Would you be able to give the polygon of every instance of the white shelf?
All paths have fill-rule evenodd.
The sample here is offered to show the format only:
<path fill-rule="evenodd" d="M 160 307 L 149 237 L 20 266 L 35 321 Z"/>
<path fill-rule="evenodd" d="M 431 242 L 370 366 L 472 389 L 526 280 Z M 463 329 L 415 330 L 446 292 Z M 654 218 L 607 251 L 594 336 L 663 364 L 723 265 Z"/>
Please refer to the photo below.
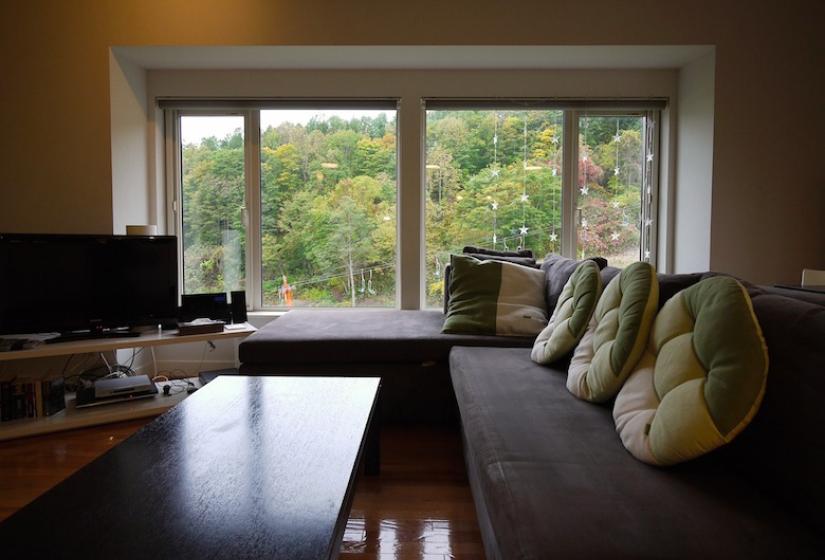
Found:
<path fill-rule="evenodd" d="M 113 403 L 92 407 L 79 409 L 75 407 L 75 398 L 73 393 L 67 393 L 65 409 L 51 416 L 38 418 L 27 418 L 4 422 L 0 426 L 0 441 L 117 422 L 160 415 L 186 398 L 188 394 L 184 389 L 165 397 L 162 393 L 162 383 L 157 383 L 159 394 L 153 397 Z M 189 378 L 197 387 L 201 386 L 196 378 Z"/>
<path fill-rule="evenodd" d="M 31 349 L 20 350 L 5 352 L 0 352 L 0 362 L 6 361 L 76 354 L 103 352 L 117 349 L 147 347 L 244 337 L 254 333 L 257 329 L 248 323 L 244 323 L 242 328 L 227 330 L 223 332 L 182 336 L 175 330 L 143 334 L 138 337 L 130 337 L 82 340 L 49 344 L 43 344 Z"/>
<path fill-rule="evenodd" d="M 128 420 L 156 416 L 171 408 L 187 396 L 186 390 L 167 396 L 162 395 L 162 384 L 158 384 L 159 394 L 154 397 L 79 409 L 75 408 L 74 394 L 67 393 L 65 409 L 51 416 L 20 419 L 0 423 L 0 441 Z M 223 332 L 180 336 L 176 330 L 143 334 L 138 337 L 130 337 L 103 339 L 93 339 L 40 345 L 36 348 L 0 353 L 0 362 L 44 357 L 101 352 L 125 348 L 138 348 L 247 337 L 258 329 L 246 323 L 241 327 Z M 190 378 L 198 387 L 200 382 L 195 378 Z"/>

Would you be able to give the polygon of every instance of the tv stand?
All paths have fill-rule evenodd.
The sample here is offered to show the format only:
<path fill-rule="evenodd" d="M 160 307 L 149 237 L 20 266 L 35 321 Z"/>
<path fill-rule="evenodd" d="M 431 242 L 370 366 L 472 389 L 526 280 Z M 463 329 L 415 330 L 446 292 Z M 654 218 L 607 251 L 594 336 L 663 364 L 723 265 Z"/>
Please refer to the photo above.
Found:
<path fill-rule="evenodd" d="M 130 402 L 114 404 L 105 407 L 77 408 L 74 394 L 66 394 L 66 409 L 51 416 L 20 419 L 0 423 L 0 441 L 89 426 L 160 415 L 187 396 L 188 392 L 182 391 L 174 395 L 135 400 Z M 109 351 L 126 348 L 155 347 L 178 344 L 229 339 L 241 339 L 255 332 L 256 328 L 246 323 L 223 332 L 180 336 L 176 330 L 158 332 L 157 330 L 137 334 L 127 331 L 115 331 L 118 336 L 91 340 L 83 339 L 41 345 L 28 349 L 0 352 L 0 363 L 17 360 Z"/>
<path fill-rule="evenodd" d="M 124 330 L 104 330 L 100 331 L 86 331 L 61 333 L 58 337 L 45 340 L 45 344 L 50 344 L 82 340 L 138 337 L 142 334 L 136 331 Z"/>

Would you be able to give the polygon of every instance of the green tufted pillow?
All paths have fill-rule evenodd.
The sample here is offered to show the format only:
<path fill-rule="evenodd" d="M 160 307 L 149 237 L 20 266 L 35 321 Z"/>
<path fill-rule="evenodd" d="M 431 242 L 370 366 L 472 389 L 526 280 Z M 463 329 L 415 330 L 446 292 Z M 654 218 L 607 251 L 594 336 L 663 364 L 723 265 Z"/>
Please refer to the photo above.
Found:
<path fill-rule="evenodd" d="M 580 263 L 563 288 L 548 324 L 538 335 L 532 349 L 531 356 L 533 361 L 545 365 L 555 362 L 573 350 L 583 335 L 595 308 L 602 289 L 599 267 L 595 262 L 588 260 Z"/>
<path fill-rule="evenodd" d="M 640 361 L 616 397 L 613 414 L 618 432 L 625 447 L 637 458 L 650 464 L 669 465 L 689 460 L 709 452 L 731 441 L 752 419 L 761 404 L 765 390 L 768 364 L 767 348 L 747 293 L 740 283 L 731 277 L 720 276 L 704 280 L 677 294 L 666 303 L 655 320 L 647 347 Z"/>
<path fill-rule="evenodd" d="M 604 402 L 614 397 L 641 356 L 647 343 L 650 329 L 657 313 L 659 292 L 658 281 L 654 267 L 644 262 L 635 262 L 624 269 L 608 285 L 600 297 L 586 331 L 575 351 L 568 371 L 567 388 L 579 398 L 593 402 Z"/>

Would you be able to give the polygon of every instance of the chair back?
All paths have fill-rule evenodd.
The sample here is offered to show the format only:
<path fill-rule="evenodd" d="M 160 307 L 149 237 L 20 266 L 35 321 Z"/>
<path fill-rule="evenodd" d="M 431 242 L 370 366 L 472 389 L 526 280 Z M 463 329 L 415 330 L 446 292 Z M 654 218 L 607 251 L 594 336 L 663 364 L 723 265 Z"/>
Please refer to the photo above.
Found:
<path fill-rule="evenodd" d="M 802 281 L 801 285 L 804 287 L 825 285 L 825 270 L 803 269 L 802 276 Z"/>

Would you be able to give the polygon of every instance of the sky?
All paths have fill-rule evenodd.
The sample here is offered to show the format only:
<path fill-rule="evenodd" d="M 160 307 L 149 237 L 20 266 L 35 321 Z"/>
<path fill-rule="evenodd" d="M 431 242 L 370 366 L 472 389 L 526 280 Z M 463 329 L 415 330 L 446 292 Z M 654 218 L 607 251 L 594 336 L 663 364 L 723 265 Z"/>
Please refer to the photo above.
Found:
<path fill-rule="evenodd" d="M 286 110 L 261 110 L 261 126 L 264 130 L 270 126 L 277 126 L 285 122 L 290 122 L 296 124 L 307 124 L 315 116 L 322 118 L 337 116 L 345 120 L 367 116 L 375 117 L 382 113 L 387 114 L 388 121 L 393 119 L 395 111 L 387 110 L 345 110 L 290 109 Z M 237 129 L 243 129 L 243 116 L 183 116 L 181 120 L 181 135 L 183 144 L 198 143 L 204 138 L 214 136 L 220 139 L 232 133 Z"/>

